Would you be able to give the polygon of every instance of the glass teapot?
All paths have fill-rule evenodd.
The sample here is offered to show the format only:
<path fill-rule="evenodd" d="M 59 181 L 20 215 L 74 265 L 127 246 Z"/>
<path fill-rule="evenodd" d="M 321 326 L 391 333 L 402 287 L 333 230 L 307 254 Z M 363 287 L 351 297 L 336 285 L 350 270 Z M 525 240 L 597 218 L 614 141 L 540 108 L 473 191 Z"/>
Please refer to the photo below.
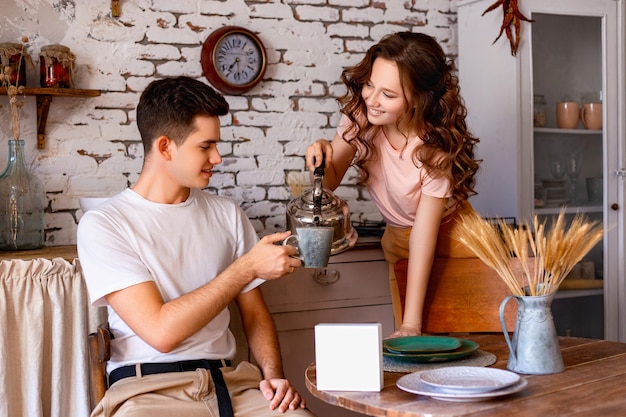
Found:
<path fill-rule="evenodd" d="M 329 190 L 323 188 L 322 183 L 324 172 L 324 164 L 314 170 L 314 187 L 306 188 L 301 195 L 293 199 L 288 203 L 286 212 L 288 229 L 295 235 L 297 227 L 332 227 L 334 230 L 331 256 L 340 253 L 354 246 L 358 237 L 356 231 L 352 228 L 350 220 L 350 210 L 347 203 L 336 196 Z"/>

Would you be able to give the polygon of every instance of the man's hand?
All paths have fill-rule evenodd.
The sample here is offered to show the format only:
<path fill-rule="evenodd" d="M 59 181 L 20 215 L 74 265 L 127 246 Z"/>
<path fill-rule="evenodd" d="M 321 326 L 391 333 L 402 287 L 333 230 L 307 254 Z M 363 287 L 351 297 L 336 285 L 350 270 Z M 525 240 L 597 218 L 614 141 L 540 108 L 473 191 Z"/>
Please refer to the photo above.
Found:
<path fill-rule="evenodd" d="M 291 231 L 270 234 L 264 237 L 253 248 L 238 260 L 243 263 L 243 267 L 250 271 L 253 271 L 254 276 L 268 280 L 277 279 L 288 273 L 292 272 L 298 267 L 302 266 L 302 261 L 294 257 L 297 253 L 297 249 L 294 246 L 281 244 L 283 240 L 290 236 Z"/>
<path fill-rule="evenodd" d="M 294 410 L 298 408 L 305 408 L 306 404 L 305 399 L 300 396 L 300 395 L 287 379 L 263 379 L 260 383 L 259 387 L 265 398 L 270 401 L 269 409 L 273 410 L 278 409 L 282 414 L 289 409 Z"/>

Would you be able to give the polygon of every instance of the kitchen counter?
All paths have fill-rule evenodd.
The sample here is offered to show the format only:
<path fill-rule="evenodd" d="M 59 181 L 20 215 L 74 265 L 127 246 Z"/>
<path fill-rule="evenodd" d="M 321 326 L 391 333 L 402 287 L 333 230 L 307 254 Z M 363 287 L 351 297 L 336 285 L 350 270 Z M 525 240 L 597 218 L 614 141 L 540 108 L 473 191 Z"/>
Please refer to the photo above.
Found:
<path fill-rule="evenodd" d="M 71 261 L 78 257 L 77 252 L 77 247 L 74 245 L 69 245 L 67 246 L 55 246 L 45 247 L 36 250 L 14 251 L 0 251 L 0 260 L 5 259 L 17 259 L 30 260 L 39 258 L 52 259 L 60 257 L 72 262 Z"/>
<path fill-rule="evenodd" d="M 34 250 L 10 251 L 0 251 L 0 259 L 19 259 L 30 260 L 40 258 L 51 259 L 60 257 L 70 261 L 78 257 L 76 245 L 68 245 L 64 246 L 49 246 Z M 358 249 L 362 250 L 367 249 L 380 249 L 380 238 L 374 237 L 366 237 L 364 238 L 359 238 L 354 249 Z"/>

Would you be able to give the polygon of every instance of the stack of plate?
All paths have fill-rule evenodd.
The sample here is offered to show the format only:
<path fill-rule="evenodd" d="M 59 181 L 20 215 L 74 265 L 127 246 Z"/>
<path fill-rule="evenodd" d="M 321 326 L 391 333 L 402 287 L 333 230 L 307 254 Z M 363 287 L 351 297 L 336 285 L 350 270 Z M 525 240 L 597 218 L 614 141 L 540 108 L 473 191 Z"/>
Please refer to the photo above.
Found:
<path fill-rule="evenodd" d="M 443 362 L 453 360 L 460 359 L 469 355 L 478 349 L 479 345 L 472 341 L 458 338 L 443 336 L 410 336 L 383 340 L 383 356 L 396 360 L 415 363 L 422 363 Z"/>
<path fill-rule="evenodd" d="M 545 179 L 541 181 L 546 193 L 546 198 L 545 203 L 549 206 L 558 206 L 564 204 L 568 202 L 568 183 L 567 179 Z"/>
<path fill-rule="evenodd" d="M 515 373 L 501 369 L 465 366 L 448 367 L 425 371 L 417 372 L 403 376 L 397 382 L 397 386 L 404 391 L 422 395 L 426 395 L 438 400 L 463 402 L 472 401 L 479 401 L 511 394 L 518 392 L 527 385 L 527 381 Z"/>

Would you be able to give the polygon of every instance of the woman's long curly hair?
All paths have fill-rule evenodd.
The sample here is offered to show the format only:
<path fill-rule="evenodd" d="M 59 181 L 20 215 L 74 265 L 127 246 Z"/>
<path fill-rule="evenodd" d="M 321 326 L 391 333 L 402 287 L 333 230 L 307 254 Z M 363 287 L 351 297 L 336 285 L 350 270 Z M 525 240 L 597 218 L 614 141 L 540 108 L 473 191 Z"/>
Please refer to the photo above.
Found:
<path fill-rule="evenodd" d="M 347 87 L 347 93 L 338 99 L 342 111 L 352 122 L 351 126 L 344 134 L 344 141 L 358 141 L 360 152 L 355 163 L 361 175 L 361 184 L 369 177 L 367 162 L 377 157 L 371 141 L 383 127 L 372 125 L 366 118 L 366 105 L 361 93 L 364 85 L 369 81 L 374 60 L 379 57 L 397 63 L 408 111 L 396 124 L 403 123 L 420 136 L 424 144 L 416 148 L 411 157 L 416 166 L 422 165 L 434 177 L 446 176 L 450 181 L 453 199 L 458 203 L 474 194 L 475 176 L 480 164 L 474 157 L 474 147 L 480 140 L 469 133 L 465 120 L 467 111 L 461 96 L 457 78 L 454 74 L 455 68 L 453 63 L 447 60 L 442 49 L 435 39 L 425 34 L 409 32 L 401 32 L 386 36 L 378 43 L 370 48 L 360 63 L 343 71 L 341 78 Z"/>

